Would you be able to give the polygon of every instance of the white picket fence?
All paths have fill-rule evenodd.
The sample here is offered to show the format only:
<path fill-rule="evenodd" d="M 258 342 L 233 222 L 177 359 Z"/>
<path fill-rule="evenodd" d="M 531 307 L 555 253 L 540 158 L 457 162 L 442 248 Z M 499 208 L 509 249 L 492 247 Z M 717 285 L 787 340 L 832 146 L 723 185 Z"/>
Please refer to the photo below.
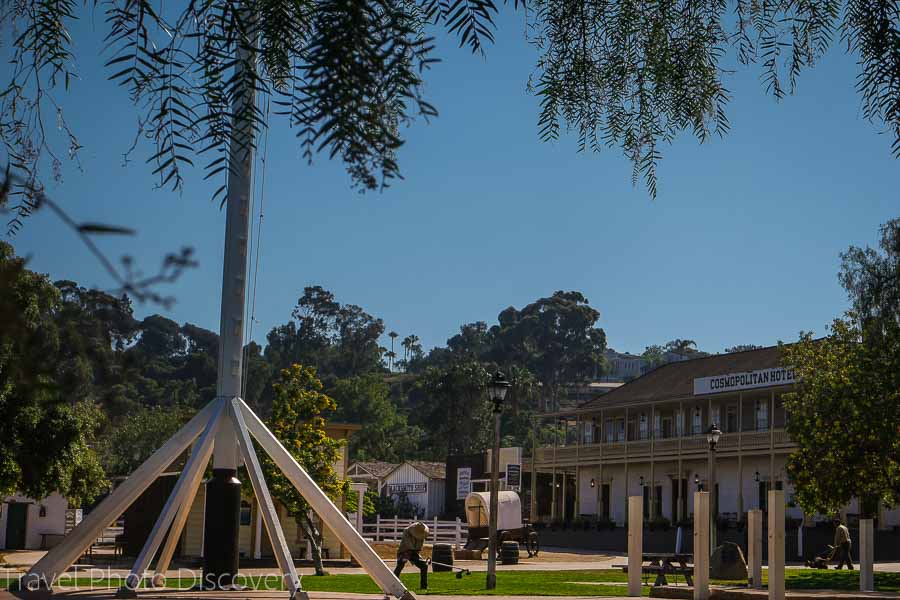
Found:
<path fill-rule="evenodd" d="M 406 527 L 416 521 L 411 519 L 390 518 L 384 519 L 379 515 L 374 523 L 364 523 L 362 535 L 366 540 L 377 542 L 399 542 Z M 446 543 L 453 544 L 457 550 L 464 544 L 468 531 L 468 526 L 458 518 L 453 521 L 446 520 L 442 521 L 436 518 L 429 520 L 421 519 L 429 526 L 430 532 L 427 542 L 432 543 Z"/>

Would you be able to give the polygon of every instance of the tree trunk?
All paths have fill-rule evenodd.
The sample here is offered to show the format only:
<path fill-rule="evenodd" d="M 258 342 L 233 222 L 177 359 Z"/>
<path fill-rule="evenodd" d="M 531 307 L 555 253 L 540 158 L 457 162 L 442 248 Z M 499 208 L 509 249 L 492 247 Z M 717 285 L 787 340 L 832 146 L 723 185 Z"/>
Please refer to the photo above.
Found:
<path fill-rule="evenodd" d="M 320 531 L 316 529 L 309 516 L 303 516 L 298 519 L 298 523 L 304 531 L 304 535 L 310 543 L 311 553 L 315 571 L 315 575 L 322 576 L 327 574 L 323 566 L 321 549 L 322 539 L 322 535 Z"/>

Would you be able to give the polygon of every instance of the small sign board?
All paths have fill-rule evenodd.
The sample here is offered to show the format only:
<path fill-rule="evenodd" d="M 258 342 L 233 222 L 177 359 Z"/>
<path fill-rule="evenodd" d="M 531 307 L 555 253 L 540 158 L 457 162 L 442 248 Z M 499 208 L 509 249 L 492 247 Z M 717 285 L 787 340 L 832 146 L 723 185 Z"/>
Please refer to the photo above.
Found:
<path fill-rule="evenodd" d="M 506 467 L 506 486 L 518 489 L 521 484 L 521 465 L 517 464 L 508 464 Z"/>
<path fill-rule="evenodd" d="M 471 481 L 471 473 L 472 469 L 469 467 L 461 467 L 457 469 L 457 479 L 456 500 L 465 500 L 472 488 Z"/>
<path fill-rule="evenodd" d="M 388 492 L 391 496 L 402 493 L 408 494 L 417 493 L 425 493 L 427 490 L 427 482 L 417 482 L 415 483 L 406 483 L 388 484 Z"/>

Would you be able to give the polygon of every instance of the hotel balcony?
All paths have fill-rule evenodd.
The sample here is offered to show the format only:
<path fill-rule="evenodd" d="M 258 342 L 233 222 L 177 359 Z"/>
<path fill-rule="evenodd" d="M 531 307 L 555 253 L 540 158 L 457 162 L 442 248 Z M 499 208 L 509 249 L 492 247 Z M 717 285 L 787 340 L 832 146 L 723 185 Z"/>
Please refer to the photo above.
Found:
<path fill-rule="evenodd" d="M 704 458 L 709 450 L 705 434 L 680 437 L 652 439 L 642 439 L 627 441 L 540 447 L 536 449 L 535 463 L 540 470 L 552 467 L 597 464 L 618 464 L 633 461 L 664 461 L 671 460 Z M 743 455 L 765 454 L 774 451 L 792 450 L 796 447 L 783 428 L 772 430 L 722 434 L 717 446 L 717 452 L 720 457 Z"/>

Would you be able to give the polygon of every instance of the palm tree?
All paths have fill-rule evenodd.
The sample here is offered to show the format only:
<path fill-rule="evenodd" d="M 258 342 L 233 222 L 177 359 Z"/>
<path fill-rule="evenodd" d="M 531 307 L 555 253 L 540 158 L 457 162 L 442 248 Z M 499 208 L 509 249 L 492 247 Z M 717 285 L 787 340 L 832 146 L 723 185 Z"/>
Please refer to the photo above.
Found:
<path fill-rule="evenodd" d="M 389 367 L 390 372 L 393 372 L 393 360 L 396 356 L 394 349 L 394 340 L 400 335 L 394 331 L 392 331 L 388 334 L 391 339 L 391 349 L 388 355 L 390 360 Z"/>
<path fill-rule="evenodd" d="M 696 351 L 697 344 L 694 340 L 686 339 L 676 339 L 666 344 L 669 350 L 680 355 L 683 355 L 691 353 L 693 345 L 693 351 Z"/>

